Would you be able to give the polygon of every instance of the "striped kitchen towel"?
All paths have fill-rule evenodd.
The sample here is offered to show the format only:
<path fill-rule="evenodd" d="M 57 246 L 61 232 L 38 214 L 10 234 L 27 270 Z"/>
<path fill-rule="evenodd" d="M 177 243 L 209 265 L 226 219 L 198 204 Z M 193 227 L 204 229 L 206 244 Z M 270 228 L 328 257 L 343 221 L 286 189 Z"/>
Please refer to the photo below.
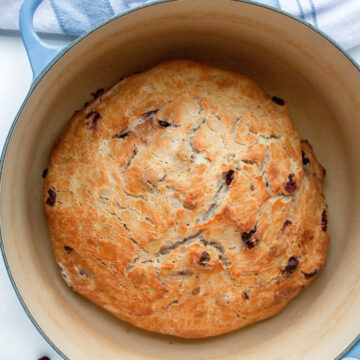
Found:
<path fill-rule="evenodd" d="M 34 21 L 35 29 L 40 32 L 51 33 L 57 33 L 77 36 L 88 31 L 112 16 L 145 3 L 155 2 L 152 0 L 43 0 L 36 13 Z M 336 41 L 346 50 L 360 45 L 360 0 L 257 0 L 256 2 L 278 8 L 297 16 L 325 32 Z M 18 30 L 18 15 L 22 0 L 0 0 L 0 29 Z"/>

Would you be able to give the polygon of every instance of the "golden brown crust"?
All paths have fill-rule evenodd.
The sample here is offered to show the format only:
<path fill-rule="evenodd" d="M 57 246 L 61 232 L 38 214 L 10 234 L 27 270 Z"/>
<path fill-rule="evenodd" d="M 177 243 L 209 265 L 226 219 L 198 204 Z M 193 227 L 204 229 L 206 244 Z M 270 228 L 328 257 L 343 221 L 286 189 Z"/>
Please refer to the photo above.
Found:
<path fill-rule="evenodd" d="M 276 314 L 314 278 L 325 265 L 328 242 L 326 203 L 322 193 L 323 170 L 307 142 L 301 142 L 289 118 L 286 104 L 265 94 L 255 83 L 243 76 L 192 62 L 179 60 L 161 64 L 146 72 L 125 79 L 76 114 L 67 126 L 53 150 L 44 188 L 44 206 L 55 255 L 64 279 L 74 290 L 120 318 L 144 329 L 189 338 L 197 338 L 218 335 L 270 317 Z"/>

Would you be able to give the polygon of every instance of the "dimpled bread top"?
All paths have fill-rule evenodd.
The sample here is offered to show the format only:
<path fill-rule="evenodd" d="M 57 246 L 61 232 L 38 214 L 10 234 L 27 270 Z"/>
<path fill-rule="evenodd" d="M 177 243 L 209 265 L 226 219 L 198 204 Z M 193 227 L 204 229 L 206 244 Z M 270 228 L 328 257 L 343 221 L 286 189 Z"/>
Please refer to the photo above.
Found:
<path fill-rule="evenodd" d="M 105 93 L 97 92 L 96 99 L 74 115 L 53 148 L 44 187 L 44 207 L 55 256 L 63 278 L 72 289 L 121 319 L 147 330 L 189 338 L 208 337 L 228 332 L 276 315 L 324 268 L 329 239 L 326 204 L 322 191 L 322 182 L 325 172 L 316 159 L 308 142 L 302 142 L 289 117 L 286 103 L 281 98 L 269 96 L 252 81 L 241 75 L 185 60 L 178 60 L 161 64 L 143 73 L 125 78 Z"/>

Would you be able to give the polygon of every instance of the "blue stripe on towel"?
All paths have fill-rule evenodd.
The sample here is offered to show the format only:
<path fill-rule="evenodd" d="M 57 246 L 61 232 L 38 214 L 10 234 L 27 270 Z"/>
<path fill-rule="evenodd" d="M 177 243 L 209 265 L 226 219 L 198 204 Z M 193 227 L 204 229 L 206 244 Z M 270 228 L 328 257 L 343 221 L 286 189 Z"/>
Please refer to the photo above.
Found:
<path fill-rule="evenodd" d="M 275 4 L 277 8 L 281 9 L 281 5 L 279 1 L 280 0 L 275 0 Z"/>
<path fill-rule="evenodd" d="M 66 33 L 66 29 L 64 23 L 64 22 L 60 14 L 56 5 L 53 0 L 50 0 L 50 3 L 53 10 L 58 23 L 63 33 Z"/>
<path fill-rule="evenodd" d="M 104 0 L 105 4 L 105 6 L 106 6 L 108 10 L 111 15 L 109 16 L 114 16 L 115 14 L 115 13 L 111 5 L 110 0 Z"/>
<path fill-rule="evenodd" d="M 317 28 L 318 26 L 317 18 L 316 9 L 314 5 L 313 0 L 309 0 L 311 7 L 312 11 L 311 11 L 314 23 L 314 24 Z"/>
<path fill-rule="evenodd" d="M 95 1 L 91 0 L 50 0 L 50 2 L 60 27 L 65 34 L 72 35 L 78 35 L 93 28 L 110 17 L 114 15 L 114 12 L 109 1 L 110 0 L 99 0 Z"/>
<path fill-rule="evenodd" d="M 296 2 L 298 6 L 300 12 L 300 16 L 304 21 L 305 19 L 304 12 L 302 6 L 300 2 L 300 0 L 296 0 Z"/>

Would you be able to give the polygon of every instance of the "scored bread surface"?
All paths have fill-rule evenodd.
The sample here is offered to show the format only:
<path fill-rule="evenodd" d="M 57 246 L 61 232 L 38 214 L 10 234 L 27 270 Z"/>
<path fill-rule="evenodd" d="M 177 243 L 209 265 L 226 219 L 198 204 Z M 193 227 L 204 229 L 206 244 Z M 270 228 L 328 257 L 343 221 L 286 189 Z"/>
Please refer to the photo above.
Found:
<path fill-rule="evenodd" d="M 322 182 L 325 172 L 314 156 L 310 144 L 300 138 L 289 117 L 286 103 L 281 99 L 269 96 L 252 81 L 241 75 L 185 60 L 177 60 L 161 64 L 143 73 L 125 78 L 74 115 L 53 148 L 44 187 L 44 207 L 55 256 L 63 278 L 72 289 L 121 319 L 147 330 L 189 338 L 198 338 L 218 335 L 273 316 L 281 311 L 324 267 L 329 239 L 326 204 L 322 190 Z"/>

